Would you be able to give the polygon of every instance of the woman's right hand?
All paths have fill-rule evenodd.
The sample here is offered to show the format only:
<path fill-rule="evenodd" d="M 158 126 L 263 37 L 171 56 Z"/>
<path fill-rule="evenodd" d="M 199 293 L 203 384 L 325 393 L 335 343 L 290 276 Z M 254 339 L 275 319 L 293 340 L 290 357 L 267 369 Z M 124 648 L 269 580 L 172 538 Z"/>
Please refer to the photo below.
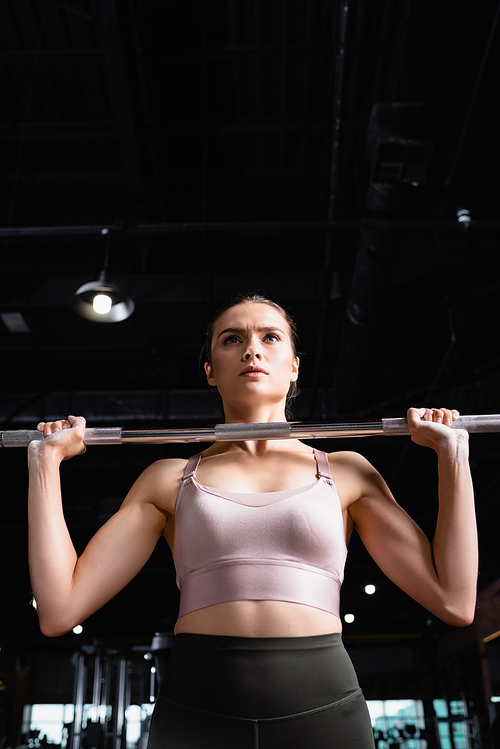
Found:
<path fill-rule="evenodd" d="M 58 460 L 63 461 L 85 452 L 86 447 L 83 441 L 85 432 L 86 420 L 82 417 L 77 417 L 69 415 L 67 419 L 50 422 L 40 422 L 37 427 L 37 430 L 43 432 L 45 439 L 32 441 L 28 447 L 28 454 L 35 455 L 48 454 L 52 455 Z"/>

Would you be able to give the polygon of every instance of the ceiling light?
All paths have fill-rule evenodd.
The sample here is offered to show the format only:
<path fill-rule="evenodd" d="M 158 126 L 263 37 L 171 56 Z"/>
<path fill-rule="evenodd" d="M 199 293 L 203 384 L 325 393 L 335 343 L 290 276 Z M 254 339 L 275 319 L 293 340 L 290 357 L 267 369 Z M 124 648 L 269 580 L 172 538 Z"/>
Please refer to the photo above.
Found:
<path fill-rule="evenodd" d="M 135 308 L 134 302 L 116 285 L 107 281 L 107 270 L 109 258 L 109 249 L 110 235 L 108 229 L 102 229 L 102 235 L 106 237 L 106 245 L 103 269 L 100 273 L 98 280 L 83 284 L 74 294 L 71 301 L 71 306 L 76 313 L 90 321 L 105 323 L 119 322 L 128 318 L 133 312 Z"/>
<path fill-rule="evenodd" d="M 372 595 L 376 592 L 376 588 L 375 585 L 371 584 L 367 584 L 364 589 L 365 593 L 368 595 Z"/>
<path fill-rule="evenodd" d="M 111 323 L 125 320 L 133 313 L 135 306 L 133 300 L 129 298 L 114 284 L 107 281 L 103 271 L 98 280 L 84 284 L 77 290 L 72 299 L 71 305 L 75 312 L 85 318 L 97 322 Z"/>
<path fill-rule="evenodd" d="M 347 623 L 353 623 L 355 619 L 355 617 L 353 614 L 349 614 L 349 613 L 344 615 L 344 621 Z"/>

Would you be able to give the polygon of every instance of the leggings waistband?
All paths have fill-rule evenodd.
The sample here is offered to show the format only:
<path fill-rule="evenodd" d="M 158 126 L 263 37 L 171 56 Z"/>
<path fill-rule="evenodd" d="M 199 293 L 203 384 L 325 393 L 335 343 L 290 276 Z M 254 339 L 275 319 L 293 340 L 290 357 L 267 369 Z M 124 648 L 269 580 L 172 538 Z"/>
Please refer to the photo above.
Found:
<path fill-rule="evenodd" d="M 169 659 L 161 691 L 162 696 L 172 701 L 201 710 L 244 718 L 270 718 L 316 710 L 350 697 L 359 691 L 359 685 L 349 657 L 344 648 L 340 634 L 286 638 L 246 638 L 182 633 L 175 637 L 174 647 Z"/>
<path fill-rule="evenodd" d="M 340 633 L 334 633 L 322 635 L 295 637 L 243 637 L 219 635 L 212 635 L 181 633 L 174 636 L 174 647 L 199 648 L 206 648 L 255 651 L 262 650 L 270 651 L 281 650 L 308 650 L 327 647 L 342 644 L 342 637 Z"/>

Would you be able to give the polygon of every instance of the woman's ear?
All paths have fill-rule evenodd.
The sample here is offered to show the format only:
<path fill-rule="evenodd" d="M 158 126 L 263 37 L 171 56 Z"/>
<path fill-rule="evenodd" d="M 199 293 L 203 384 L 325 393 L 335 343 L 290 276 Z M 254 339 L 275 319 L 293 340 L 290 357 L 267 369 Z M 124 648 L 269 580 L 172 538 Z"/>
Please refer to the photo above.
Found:
<path fill-rule="evenodd" d="M 290 381 L 293 382 L 297 381 L 298 377 L 300 360 L 297 356 L 293 361 L 292 364 L 292 371 Z"/>
<path fill-rule="evenodd" d="M 204 367 L 207 378 L 208 384 L 212 386 L 216 386 L 215 375 L 214 377 L 213 371 L 211 365 L 207 362 L 205 362 Z"/>

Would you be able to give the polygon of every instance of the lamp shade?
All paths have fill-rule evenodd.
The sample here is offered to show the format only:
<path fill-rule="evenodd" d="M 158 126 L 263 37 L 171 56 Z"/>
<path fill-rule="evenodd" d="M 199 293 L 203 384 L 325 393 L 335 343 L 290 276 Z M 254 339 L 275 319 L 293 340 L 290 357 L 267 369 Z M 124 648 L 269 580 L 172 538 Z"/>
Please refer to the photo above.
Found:
<path fill-rule="evenodd" d="M 101 275 L 99 280 L 83 284 L 74 294 L 71 301 L 71 307 L 78 315 L 95 322 L 106 323 L 119 322 L 125 320 L 133 313 L 135 306 L 133 300 L 129 298 L 115 285 L 105 280 Z M 109 301 L 101 299 L 96 301 L 96 297 L 107 297 Z M 99 300 L 105 304 L 99 305 Z"/>

